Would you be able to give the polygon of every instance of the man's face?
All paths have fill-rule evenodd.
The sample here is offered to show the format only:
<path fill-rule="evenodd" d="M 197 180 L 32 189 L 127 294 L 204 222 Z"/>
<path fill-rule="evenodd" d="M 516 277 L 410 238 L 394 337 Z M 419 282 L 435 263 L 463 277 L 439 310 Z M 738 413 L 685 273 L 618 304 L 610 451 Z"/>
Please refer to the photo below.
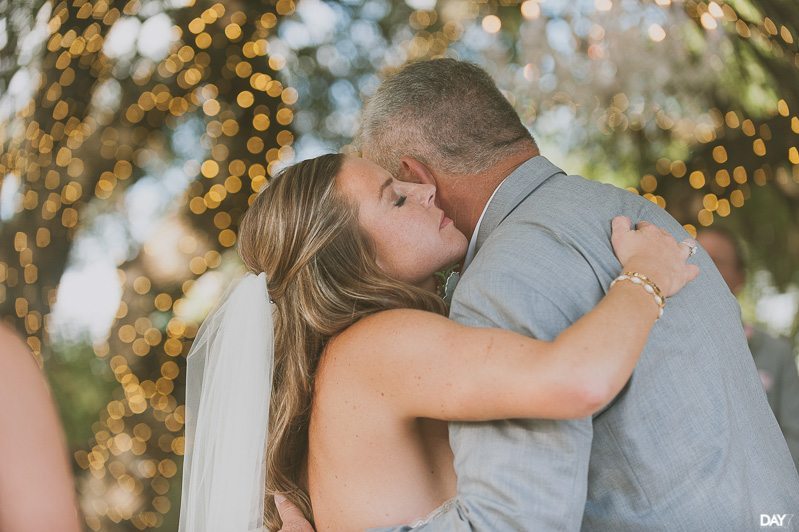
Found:
<path fill-rule="evenodd" d="M 696 240 L 706 251 L 714 262 L 722 276 L 732 292 L 736 294 L 742 289 L 745 281 L 745 276 L 743 271 L 739 267 L 739 263 L 734 245 L 729 240 L 726 236 L 712 231 L 707 231 L 698 233 Z"/>

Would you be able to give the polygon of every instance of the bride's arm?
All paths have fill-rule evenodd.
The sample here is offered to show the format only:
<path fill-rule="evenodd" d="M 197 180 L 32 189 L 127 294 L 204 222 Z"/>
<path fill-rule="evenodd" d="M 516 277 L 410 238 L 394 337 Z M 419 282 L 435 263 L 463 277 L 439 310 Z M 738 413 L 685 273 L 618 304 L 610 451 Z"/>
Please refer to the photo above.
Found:
<path fill-rule="evenodd" d="M 601 409 L 619 392 L 629 378 L 658 315 L 658 307 L 652 295 L 640 287 L 626 280 L 615 284 L 598 305 L 551 342 L 539 341 L 506 330 L 466 327 L 440 316 L 413 310 L 388 311 L 363 320 L 337 340 L 339 353 L 347 353 L 346 360 L 331 361 L 357 368 L 357 373 L 377 397 L 391 402 L 390 408 L 409 418 L 426 417 L 447 420 L 482 420 L 512 418 L 544 418 L 561 419 L 585 417 Z M 614 221 L 614 248 L 625 270 L 637 270 L 655 280 L 667 296 L 675 293 L 697 274 L 696 266 L 686 265 L 687 247 L 678 245 L 671 236 L 653 226 L 646 226 L 637 231 L 624 230 L 619 222 Z"/>
<path fill-rule="evenodd" d="M 0 421 L 0 530 L 20 532 L 51 530 L 70 532 L 80 530 L 73 477 L 69 464 L 64 436 L 46 381 L 25 344 L 4 326 L 0 325 Z"/>

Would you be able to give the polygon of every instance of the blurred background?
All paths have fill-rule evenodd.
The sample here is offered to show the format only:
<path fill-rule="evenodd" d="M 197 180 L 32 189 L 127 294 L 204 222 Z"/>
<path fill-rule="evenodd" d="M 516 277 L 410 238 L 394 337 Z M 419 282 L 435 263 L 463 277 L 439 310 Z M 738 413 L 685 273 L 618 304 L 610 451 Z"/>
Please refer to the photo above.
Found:
<path fill-rule="evenodd" d="M 799 14 L 795 0 L 525 0 L 341 0 L 227 0 L 222 3 L 199 0 L 0 0 L 0 315 L 24 337 L 50 381 L 66 431 L 87 530 L 177 530 L 183 439 L 185 357 L 201 320 L 231 279 L 243 272 L 235 251 L 237 222 L 253 196 L 283 165 L 326 152 L 352 149 L 362 103 L 378 85 L 380 76 L 413 59 L 448 56 L 474 61 L 487 69 L 530 127 L 544 155 L 569 172 L 628 188 L 667 209 L 691 232 L 717 226 L 738 238 L 746 258 L 747 282 L 739 295 L 746 320 L 773 334 L 795 339 L 799 328 Z"/>

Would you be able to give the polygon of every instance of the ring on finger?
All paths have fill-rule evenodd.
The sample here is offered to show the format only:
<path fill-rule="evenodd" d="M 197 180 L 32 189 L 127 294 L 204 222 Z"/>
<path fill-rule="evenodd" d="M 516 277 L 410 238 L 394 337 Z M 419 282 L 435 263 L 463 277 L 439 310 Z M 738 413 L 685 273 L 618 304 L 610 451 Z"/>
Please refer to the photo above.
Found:
<path fill-rule="evenodd" d="M 695 255 L 697 251 L 698 246 L 695 244 L 690 240 L 685 240 L 680 243 L 680 244 L 688 247 L 689 252 L 688 256 L 689 258 Z"/>

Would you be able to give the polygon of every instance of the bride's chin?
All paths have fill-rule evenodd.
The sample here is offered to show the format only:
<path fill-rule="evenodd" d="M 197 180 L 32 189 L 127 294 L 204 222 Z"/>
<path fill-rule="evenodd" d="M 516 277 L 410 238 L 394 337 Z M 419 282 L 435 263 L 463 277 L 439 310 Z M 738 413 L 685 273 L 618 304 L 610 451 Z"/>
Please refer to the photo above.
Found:
<path fill-rule="evenodd" d="M 454 254 L 454 262 L 459 263 L 463 261 L 466 255 L 468 248 L 468 242 L 464 241 L 459 243 Z"/>

